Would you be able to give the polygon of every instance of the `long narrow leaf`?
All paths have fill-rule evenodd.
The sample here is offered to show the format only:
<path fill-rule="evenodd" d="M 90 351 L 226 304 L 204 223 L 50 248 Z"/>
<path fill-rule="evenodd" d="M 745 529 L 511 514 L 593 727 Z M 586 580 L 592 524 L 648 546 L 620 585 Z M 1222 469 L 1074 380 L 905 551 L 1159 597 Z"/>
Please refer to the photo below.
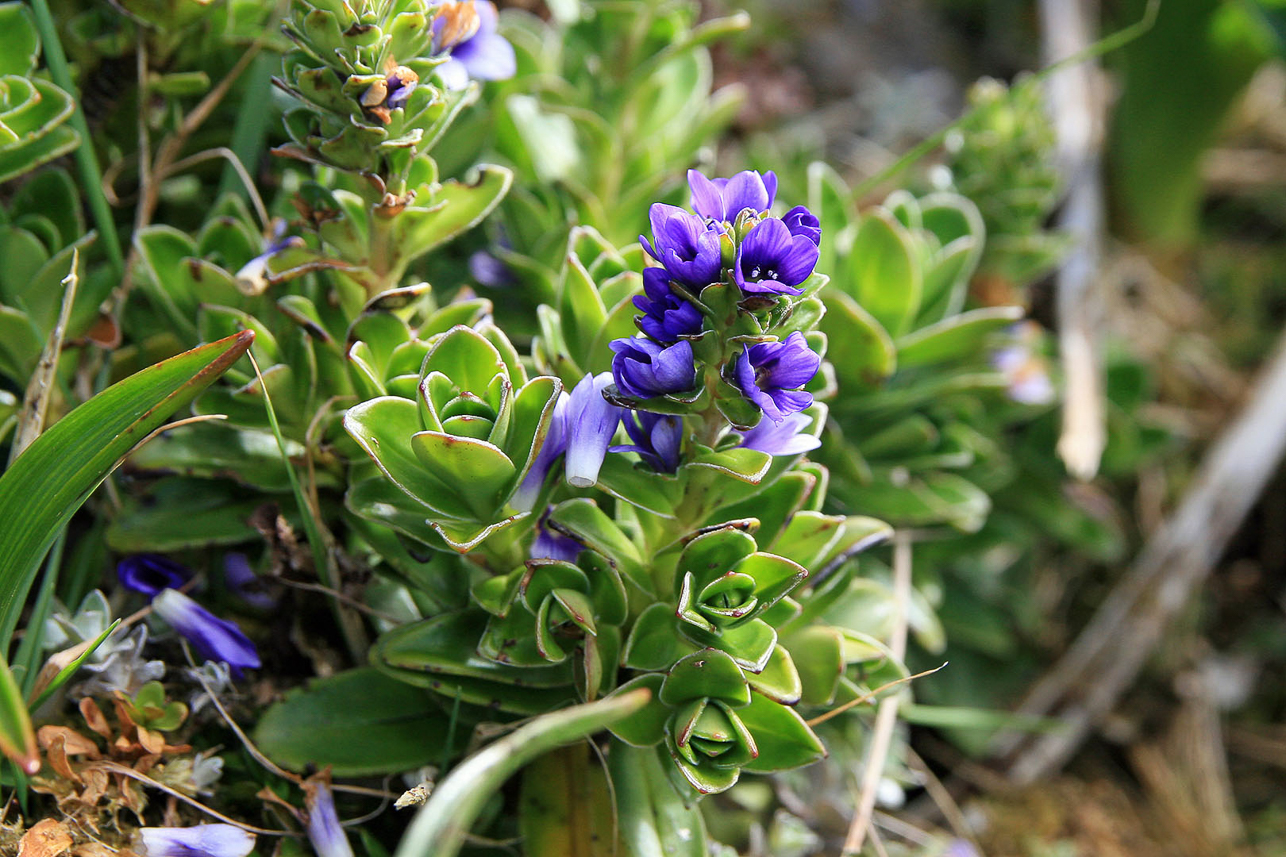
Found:
<path fill-rule="evenodd" d="M 4 657 L 0 654 L 0 751 L 14 763 L 22 773 L 31 774 L 38 772 L 40 765 L 34 732 L 21 692 Z"/>
<path fill-rule="evenodd" d="M 78 671 L 81 666 L 121 624 L 122 619 L 116 619 L 95 639 L 79 645 L 73 649 L 53 656 L 42 670 L 33 688 L 34 697 L 29 706 L 29 711 L 35 712 L 64 684 Z M 54 668 L 58 671 L 49 677 L 46 684 L 41 684 Z M 61 663 L 67 657 L 72 657 L 69 663 Z"/>
<path fill-rule="evenodd" d="M 540 716 L 501 739 L 494 742 L 459 765 L 438 785 L 429 801 L 420 810 L 399 845 L 395 857 L 456 857 L 470 827 L 489 798 L 507 779 L 532 760 L 558 747 L 572 743 L 598 731 L 641 708 L 652 697 L 649 689 L 641 688 L 595 702 L 576 706 Z"/>
<path fill-rule="evenodd" d="M 24 601 L 42 559 L 61 528 L 101 482 L 135 446 L 214 381 L 250 347 L 254 333 L 245 331 L 167 359 L 110 387 L 78 407 L 40 435 L 0 477 L 0 640 L 11 640 Z"/>

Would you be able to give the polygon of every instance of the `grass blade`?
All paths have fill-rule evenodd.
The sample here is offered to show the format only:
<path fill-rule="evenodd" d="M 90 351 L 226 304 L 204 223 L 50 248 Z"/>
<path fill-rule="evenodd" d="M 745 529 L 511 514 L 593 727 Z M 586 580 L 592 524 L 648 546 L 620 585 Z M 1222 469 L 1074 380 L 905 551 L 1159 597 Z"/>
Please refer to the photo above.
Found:
<path fill-rule="evenodd" d="M 100 483 L 138 443 L 199 394 L 245 353 L 253 340 L 253 332 L 245 331 L 167 359 L 119 382 L 82 404 L 40 435 L 0 477 L 0 591 L 0 640 L 12 639 L 23 604 L 44 555 L 64 525 Z"/>

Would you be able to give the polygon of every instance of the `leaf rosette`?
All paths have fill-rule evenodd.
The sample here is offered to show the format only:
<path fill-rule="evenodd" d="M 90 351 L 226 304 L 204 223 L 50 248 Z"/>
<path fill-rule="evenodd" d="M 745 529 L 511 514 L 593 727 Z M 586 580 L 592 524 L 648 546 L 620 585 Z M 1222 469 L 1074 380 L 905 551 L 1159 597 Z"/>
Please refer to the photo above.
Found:
<path fill-rule="evenodd" d="M 489 536 L 529 516 L 529 512 L 515 513 L 505 506 L 531 466 L 548 433 L 561 383 L 558 379 L 543 375 L 528 381 L 507 339 L 496 328 L 488 328 L 489 335 L 459 324 L 432 342 L 422 367 L 415 400 L 392 396 L 379 397 L 352 408 L 344 419 L 345 428 L 391 482 L 414 502 L 411 515 L 419 514 L 436 536 L 454 551 L 468 552 Z"/>
<path fill-rule="evenodd" d="M 575 563 L 554 559 L 533 559 L 509 576 L 485 580 L 473 588 L 474 599 L 493 614 L 477 649 L 481 655 L 499 663 L 535 666 L 560 663 L 576 657 L 578 682 L 585 700 L 614 688 L 621 641 L 620 627 L 628 617 L 626 589 L 619 572 L 611 561 L 593 550 L 583 550 Z"/>
<path fill-rule="evenodd" d="M 700 794 L 723 792 L 737 782 L 742 771 L 767 773 L 801 766 L 822 758 L 826 753 L 821 741 L 793 709 L 758 691 L 732 657 L 715 649 L 702 649 L 679 660 L 663 676 L 655 673 L 644 675 L 623 686 L 622 691 L 645 685 L 657 692 L 653 701 L 639 712 L 609 728 L 618 738 L 634 746 L 662 745 L 684 780 Z"/>
<path fill-rule="evenodd" d="M 754 538 L 740 529 L 726 527 L 699 536 L 691 541 L 680 556 L 676 570 L 677 607 L 675 612 L 681 632 L 695 643 L 720 649 L 728 654 L 742 667 L 754 673 L 762 672 L 775 646 L 777 635 L 772 626 L 760 617 L 804 580 L 808 573 L 804 567 L 784 557 L 758 551 Z"/>

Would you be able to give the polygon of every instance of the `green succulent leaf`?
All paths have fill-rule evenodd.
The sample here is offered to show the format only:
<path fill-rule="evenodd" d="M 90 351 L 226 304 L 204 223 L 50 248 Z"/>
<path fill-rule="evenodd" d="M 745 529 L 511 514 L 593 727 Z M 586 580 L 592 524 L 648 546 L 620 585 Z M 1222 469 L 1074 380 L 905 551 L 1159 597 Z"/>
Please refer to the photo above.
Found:
<path fill-rule="evenodd" d="M 614 692 L 614 695 L 626 693 L 638 687 L 647 687 L 653 695 L 651 701 L 641 709 L 609 726 L 609 730 L 618 739 L 633 747 L 648 747 L 660 743 L 665 738 L 665 724 L 670 714 L 669 710 L 659 699 L 660 688 L 664 680 L 664 676 L 654 673 L 637 677 L 624 684 Z"/>
<path fill-rule="evenodd" d="M 745 705 L 750 701 L 750 691 L 741 670 L 730 656 L 717 650 L 706 649 L 687 656 L 673 665 L 667 674 L 660 692 L 660 701 L 673 708 L 693 701 L 707 698 L 721 701 L 735 708 Z"/>
<path fill-rule="evenodd" d="M 754 738 L 759 751 L 757 756 L 744 765 L 745 770 L 757 773 L 770 773 L 799 767 L 820 760 L 827 755 L 824 745 L 794 709 L 756 693 L 747 707 L 737 712 Z"/>

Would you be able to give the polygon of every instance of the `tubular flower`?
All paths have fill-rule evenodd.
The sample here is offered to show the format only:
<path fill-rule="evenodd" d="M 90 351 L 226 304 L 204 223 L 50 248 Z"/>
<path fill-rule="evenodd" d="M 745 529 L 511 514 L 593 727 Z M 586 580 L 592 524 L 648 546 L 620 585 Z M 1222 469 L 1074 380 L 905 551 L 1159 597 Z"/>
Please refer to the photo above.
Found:
<path fill-rule="evenodd" d="M 233 622 L 218 618 L 184 594 L 173 589 L 163 589 L 152 600 L 153 611 L 193 644 L 200 656 L 207 660 L 228 662 L 235 678 L 240 678 L 242 669 L 260 667 L 261 663 L 254 645 Z"/>
<path fill-rule="evenodd" d="M 187 583 L 192 577 L 191 571 L 182 565 L 166 557 L 153 554 L 140 554 L 125 558 L 118 563 L 117 571 L 118 579 L 122 586 L 153 599 L 164 589 L 177 589 Z"/>
<path fill-rule="evenodd" d="M 629 445 L 618 445 L 608 448 L 612 452 L 636 452 L 657 473 L 676 473 L 679 464 L 682 436 L 682 421 L 674 415 L 663 415 L 646 412 L 632 412 L 622 420 L 627 432 L 633 443 Z"/>
<path fill-rule="evenodd" d="M 664 266 L 672 279 L 698 290 L 720 279 L 722 262 L 720 237 L 724 229 L 716 223 L 707 223 L 700 218 L 677 207 L 655 202 L 648 211 L 653 235 L 653 243 L 649 243 L 645 237 L 640 236 L 640 241 L 649 254 Z"/>
<path fill-rule="evenodd" d="M 767 218 L 759 222 L 748 232 L 738 248 L 733 279 L 743 292 L 750 294 L 783 294 L 798 295 L 803 291 L 795 287 L 804 282 L 813 272 L 819 257 L 818 247 L 801 215 L 793 220 L 800 232 L 794 233 L 786 222 L 773 218 Z"/>
<path fill-rule="evenodd" d="M 234 552 L 226 554 L 224 558 L 224 580 L 229 590 L 244 602 L 254 608 L 267 611 L 276 607 L 276 599 L 266 591 L 264 581 L 254 572 L 246 555 Z"/>
<path fill-rule="evenodd" d="M 545 525 L 549 510 L 537 525 L 537 533 L 530 550 L 530 559 L 550 559 L 574 563 L 584 547 L 580 542 Z"/>
<path fill-rule="evenodd" d="M 645 314 L 636 319 L 639 328 L 648 336 L 662 343 L 673 343 L 681 337 L 700 333 L 703 323 L 702 316 L 695 306 L 675 294 L 669 287 L 670 274 L 664 268 L 646 268 L 643 273 L 644 294 L 633 298 L 634 305 Z"/>
<path fill-rule="evenodd" d="M 745 348 L 736 360 L 734 382 L 747 398 L 763 410 L 765 416 L 775 423 L 781 423 L 786 416 L 800 411 L 812 404 L 813 395 L 798 389 L 811 380 L 820 366 L 821 357 L 809 348 L 801 333 L 795 331 L 783 342 L 759 343 Z"/>
<path fill-rule="evenodd" d="M 495 4 L 486 0 L 464 0 L 464 2 L 445 2 L 436 4 L 439 10 L 433 22 L 433 53 L 438 54 L 447 53 L 449 57 L 436 71 L 448 89 L 457 90 L 464 88 L 470 79 L 487 80 L 498 80 L 510 78 L 516 73 L 516 58 L 512 45 L 497 32 L 498 14 Z"/>
<path fill-rule="evenodd" d="M 612 374 L 619 390 L 630 397 L 647 398 L 690 390 L 697 381 L 692 346 L 685 339 L 667 347 L 640 337 L 615 339 L 608 345 L 615 354 L 612 365 Z"/>
<path fill-rule="evenodd" d="M 607 402 L 602 392 L 613 381 L 611 373 L 604 372 L 597 375 L 586 375 L 573 389 L 568 402 L 565 419 L 566 445 L 565 469 L 567 482 L 575 487 L 584 488 L 595 484 L 610 442 L 621 416 L 622 408 Z"/>
<path fill-rule="evenodd" d="M 758 213 L 767 210 L 773 205 L 777 188 L 777 178 L 772 171 L 761 174 L 755 171 L 744 171 L 729 178 L 709 179 L 694 168 L 687 173 L 691 194 L 691 207 L 698 215 L 719 222 L 732 222 L 746 208 Z"/>
<path fill-rule="evenodd" d="M 567 451 L 566 414 L 570 395 L 563 390 L 559 395 L 555 405 L 547 435 L 535 458 L 531 467 L 510 500 L 510 505 L 519 512 L 530 511 L 534 506 L 547 476 L 556 459 Z"/>
<path fill-rule="evenodd" d="M 204 824 L 191 827 L 145 827 L 137 830 L 145 857 L 246 857 L 254 848 L 257 836 L 231 824 Z"/>
<path fill-rule="evenodd" d="M 288 223 L 283 219 L 275 217 L 270 234 L 263 239 L 263 251 L 240 268 L 235 275 L 235 282 L 238 290 L 250 296 L 262 294 L 270 285 L 268 277 L 268 265 L 271 259 L 288 248 L 303 246 L 303 240 L 297 236 L 286 236 Z"/>
<path fill-rule="evenodd" d="M 353 851 L 339 820 L 334 803 L 333 794 L 328 781 L 328 774 L 324 773 L 310 779 L 304 784 L 305 792 L 305 804 L 308 812 L 307 833 L 310 841 L 318 857 L 353 857 Z"/>
<path fill-rule="evenodd" d="M 810 417 L 800 413 L 793 413 L 778 421 L 765 416 L 753 428 L 741 433 L 742 441 L 739 446 L 767 453 L 774 456 L 790 456 L 810 451 L 820 446 L 821 442 L 819 438 L 805 432 L 812 421 Z"/>

